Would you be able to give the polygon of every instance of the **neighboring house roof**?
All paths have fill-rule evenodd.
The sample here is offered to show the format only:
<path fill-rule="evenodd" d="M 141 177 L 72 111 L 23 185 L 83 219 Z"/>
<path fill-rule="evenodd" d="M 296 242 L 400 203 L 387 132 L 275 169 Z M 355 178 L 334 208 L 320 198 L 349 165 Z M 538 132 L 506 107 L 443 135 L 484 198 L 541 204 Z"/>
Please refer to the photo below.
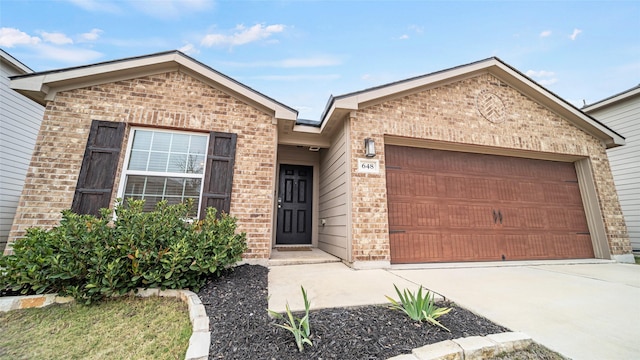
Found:
<path fill-rule="evenodd" d="M 19 74 L 24 74 L 33 73 L 33 70 L 12 56 L 6 52 L 4 50 L 0 49 L 0 57 L 3 61 L 4 62 L 10 66 L 15 69 L 15 71 Z"/>
<path fill-rule="evenodd" d="M 628 99 L 632 97 L 640 94 L 640 84 L 636 86 L 624 91 L 601 100 L 585 106 L 581 109 L 585 112 L 591 112 L 605 107 Z"/>
<path fill-rule="evenodd" d="M 484 73 L 489 73 L 506 82 L 527 96 L 567 119 L 579 128 L 601 139 L 608 148 L 624 145 L 624 137 L 548 90 L 496 57 L 492 57 L 484 60 L 392 83 L 356 92 L 331 97 L 321 118 L 320 132 L 331 127 L 331 123 L 342 117 L 351 111 L 392 99 L 457 81 Z"/>
<path fill-rule="evenodd" d="M 297 120 L 297 111 L 247 86 L 176 50 L 136 57 L 50 71 L 38 72 L 26 75 L 11 77 L 11 87 L 22 94 L 42 104 L 54 99 L 57 92 L 110 82 L 151 75 L 176 70 L 184 71 L 206 83 L 238 97 L 257 107 L 273 113 L 276 119 Z"/>

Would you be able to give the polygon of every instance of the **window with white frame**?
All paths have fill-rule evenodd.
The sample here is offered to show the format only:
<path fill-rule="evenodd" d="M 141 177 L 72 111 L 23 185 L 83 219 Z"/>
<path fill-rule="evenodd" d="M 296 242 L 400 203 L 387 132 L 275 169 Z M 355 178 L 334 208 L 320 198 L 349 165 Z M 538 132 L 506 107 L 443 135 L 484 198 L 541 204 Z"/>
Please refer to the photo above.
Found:
<path fill-rule="evenodd" d="M 132 128 L 128 146 L 118 196 L 124 199 L 145 199 L 144 211 L 151 211 L 160 200 L 167 200 L 169 204 L 179 203 L 189 199 L 194 199 L 194 214 L 198 212 L 203 181 L 207 147 L 209 136 L 204 134 L 141 128 Z"/>

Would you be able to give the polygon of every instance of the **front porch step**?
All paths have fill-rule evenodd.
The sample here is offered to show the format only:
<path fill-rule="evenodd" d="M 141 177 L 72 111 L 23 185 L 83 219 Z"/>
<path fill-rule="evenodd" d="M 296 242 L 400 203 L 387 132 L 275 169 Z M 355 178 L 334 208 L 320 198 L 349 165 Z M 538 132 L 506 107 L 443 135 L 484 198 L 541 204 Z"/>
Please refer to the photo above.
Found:
<path fill-rule="evenodd" d="M 336 262 L 340 262 L 342 260 L 317 248 L 310 248 L 312 251 L 279 251 L 274 248 L 271 253 L 271 257 L 268 262 L 268 266 L 300 265 L 307 264 L 316 264 Z"/>

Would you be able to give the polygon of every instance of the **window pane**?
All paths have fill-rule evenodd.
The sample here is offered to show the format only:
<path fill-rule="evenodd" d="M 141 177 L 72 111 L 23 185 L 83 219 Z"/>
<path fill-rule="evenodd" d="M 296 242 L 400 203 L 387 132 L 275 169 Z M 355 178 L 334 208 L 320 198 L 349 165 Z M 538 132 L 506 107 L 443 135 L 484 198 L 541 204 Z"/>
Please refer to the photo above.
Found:
<path fill-rule="evenodd" d="M 185 186 L 184 193 L 185 197 L 191 197 L 196 199 L 196 203 L 198 202 L 197 199 L 199 198 L 201 186 L 201 179 L 185 179 Z"/>
<path fill-rule="evenodd" d="M 167 184 L 165 194 L 165 196 L 182 196 L 183 192 L 184 184 L 184 180 L 186 179 L 178 178 L 168 178 L 167 180 Z"/>
<path fill-rule="evenodd" d="M 165 189 L 165 185 L 166 177 L 146 177 L 147 181 L 145 190 L 144 195 L 158 195 L 163 196 Z"/>
<path fill-rule="evenodd" d="M 193 166 L 188 159 L 186 154 L 171 154 L 169 157 L 169 161 L 167 171 L 172 172 L 182 173 L 189 172 L 189 168 Z"/>
<path fill-rule="evenodd" d="M 134 134 L 134 139 L 132 147 L 133 149 L 144 150 L 149 150 L 151 145 L 152 132 L 150 131 L 140 130 L 136 130 Z"/>
<path fill-rule="evenodd" d="M 149 162 L 147 170 L 150 171 L 166 172 L 167 168 L 168 154 L 166 153 L 159 153 L 151 152 Z"/>
<path fill-rule="evenodd" d="M 186 172 L 190 173 L 197 174 L 202 174 L 204 169 L 205 163 L 205 161 L 204 156 L 200 155 L 190 155 L 190 162 L 193 164 L 191 168 Z"/>
<path fill-rule="evenodd" d="M 163 199 L 167 200 L 170 204 L 174 204 L 183 202 L 190 198 L 194 200 L 194 206 L 191 211 L 194 216 L 197 215 L 197 208 L 200 195 L 201 179 L 149 176 L 144 176 L 130 175 L 126 177 L 125 191 L 123 195 L 125 202 L 129 199 L 145 199 L 144 211 L 151 211 L 155 209 L 155 205 Z"/>
<path fill-rule="evenodd" d="M 192 154 L 204 154 L 206 153 L 206 149 L 207 137 L 205 136 L 192 136 L 191 139 L 191 144 L 189 153 Z"/>
<path fill-rule="evenodd" d="M 146 177 L 142 176 L 128 176 L 126 182 L 124 196 L 125 199 L 136 196 L 140 195 L 140 196 L 144 194 L 144 189 Z"/>
<path fill-rule="evenodd" d="M 132 150 L 129 161 L 128 169 L 131 170 L 142 170 L 142 171 L 146 170 L 149 153 L 148 151 Z"/>
<path fill-rule="evenodd" d="M 151 149 L 157 151 L 169 151 L 171 140 L 172 135 L 171 133 L 163 132 L 154 132 L 153 141 Z"/>
<path fill-rule="evenodd" d="M 171 152 L 173 153 L 178 152 L 183 153 L 187 153 L 189 149 L 189 140 L 191 136 L 190 135 L 180 134 L 174 134 L 173 137 L 171 148 Z"/>

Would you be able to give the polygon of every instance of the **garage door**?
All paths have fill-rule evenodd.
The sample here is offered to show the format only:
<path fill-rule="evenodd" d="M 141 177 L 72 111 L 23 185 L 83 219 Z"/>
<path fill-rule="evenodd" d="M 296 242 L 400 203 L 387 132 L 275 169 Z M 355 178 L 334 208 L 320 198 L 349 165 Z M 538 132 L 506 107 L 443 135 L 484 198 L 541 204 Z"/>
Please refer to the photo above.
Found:
<path fill-rule="evenodd" d="M 391 263 L 552 259 L 593 258 L 594 254 L 579 189 L 575 168 L 572 163 L 394 146 L 385 146 Z"/>

